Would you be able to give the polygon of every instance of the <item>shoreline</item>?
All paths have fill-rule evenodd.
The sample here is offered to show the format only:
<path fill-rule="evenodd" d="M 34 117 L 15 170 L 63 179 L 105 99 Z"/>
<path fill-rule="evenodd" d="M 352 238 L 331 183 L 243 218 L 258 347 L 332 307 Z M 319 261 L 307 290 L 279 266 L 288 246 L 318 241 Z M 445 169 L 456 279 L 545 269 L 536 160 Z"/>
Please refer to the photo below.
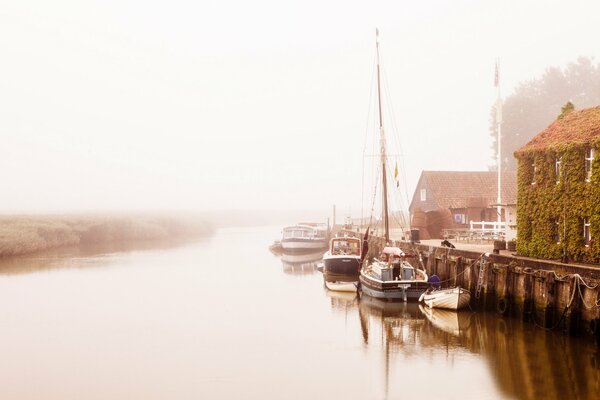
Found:
<path fill-rule="evenodd" d="M 37 253 L 63 247 L 117 243 L 181 241 L 210 236 L 214 231 L 213 225 L 205 219 L 193 215 L 187 216 L 181 215 L 177 216 L 161 215 L 84 214 L 74 215 L 0 215 L 0 259 Z"/>

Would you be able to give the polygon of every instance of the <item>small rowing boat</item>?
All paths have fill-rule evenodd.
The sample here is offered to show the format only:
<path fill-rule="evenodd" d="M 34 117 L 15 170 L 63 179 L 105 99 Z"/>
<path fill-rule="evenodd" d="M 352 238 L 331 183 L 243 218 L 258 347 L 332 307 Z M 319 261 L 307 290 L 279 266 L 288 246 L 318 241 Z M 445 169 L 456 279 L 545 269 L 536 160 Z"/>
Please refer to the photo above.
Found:
<path fill-rule="evenodd" d="M 456 310 L 466 307 L 469 303 L 470 299 L 470 292 L 464 288 L 454 287 L 455 288 L 433 290 L 423 293 L 419 299 L 420 303 L 422 300 L 428 307 L 435 308 L 442 308 Z"/>

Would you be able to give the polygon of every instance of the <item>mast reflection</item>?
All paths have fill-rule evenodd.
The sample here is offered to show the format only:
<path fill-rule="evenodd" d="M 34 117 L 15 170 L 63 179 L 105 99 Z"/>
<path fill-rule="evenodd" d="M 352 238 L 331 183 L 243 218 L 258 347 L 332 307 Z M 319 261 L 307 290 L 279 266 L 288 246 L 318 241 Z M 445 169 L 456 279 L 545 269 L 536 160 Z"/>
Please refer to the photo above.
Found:
<path fill-rule="evenodd" d="M 383 357 L 382 374 L 386 398 L 390 388 L 391 376 L 397 376 L 410 359 L 439 359 L 440 355 L 445 358 L 449 369 L 465 353 L 477 355 L 489 368 L 489 373 L 503 397 L 522 399 L 595 399 L 600 388 L 600 359 L 597 346 L 588 341 L 541 329 L 518 320 L 503 318 L 493 313 L 474 313 L 467 311 L 459 312 L 435 309 L 409 303 L 391 303 L 364 296 L 358 302 L 358 311 L 363 342 L 367 349 L 380 344 Z M 392 369 L 397 370 L 393 375 Z"/>

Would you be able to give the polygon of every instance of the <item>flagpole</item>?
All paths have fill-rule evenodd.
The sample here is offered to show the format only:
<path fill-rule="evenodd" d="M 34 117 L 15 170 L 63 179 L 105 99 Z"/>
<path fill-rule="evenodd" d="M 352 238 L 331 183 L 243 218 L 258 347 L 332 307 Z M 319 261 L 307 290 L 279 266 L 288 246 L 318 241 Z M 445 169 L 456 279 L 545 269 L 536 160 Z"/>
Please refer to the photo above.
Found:
<path fill-rule="evenodd" d="M 496 112 L 497 134 L 497 221 L 498 223 L 502 222 L 501 211 L 502 211 L 501 184 L 502 183 L 501 176 L 502 169 L 501 142 L 501 136 L 502 114 L 502 103 L 500 90 L 499 69 L 499 59 L 496 60 L 495 77 L 495 84 L 497 91 Z"/>

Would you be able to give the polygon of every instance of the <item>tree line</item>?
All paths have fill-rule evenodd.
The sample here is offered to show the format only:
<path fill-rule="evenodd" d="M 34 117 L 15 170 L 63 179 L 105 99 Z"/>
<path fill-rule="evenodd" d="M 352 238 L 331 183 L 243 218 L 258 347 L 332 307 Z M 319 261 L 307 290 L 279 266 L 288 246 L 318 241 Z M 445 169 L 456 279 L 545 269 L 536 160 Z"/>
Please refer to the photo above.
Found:
<path fill-rule="evenodd" d="M 577 109 L 581 109 L 600 105 L 600 63 L 594 63 L 593 58 L 579 57 L 577 61 L 569 64 L 564 68 L 552 67 L 548 68 L 541 77 L 520 83 L 511 95 L 504 99 L 502 110 L 502 135 L 501 139 L 502 153 L 502 170 L 516 170 L 516 161 L 513 155 L 514 151 L 520 148 L 551 123 L 561 114 L 561 109 L 570 101 Z M 496 111 L 495 106 L 491 109 L 490 130 L 494 161 L 497 156 L 497 134 Z"/>

